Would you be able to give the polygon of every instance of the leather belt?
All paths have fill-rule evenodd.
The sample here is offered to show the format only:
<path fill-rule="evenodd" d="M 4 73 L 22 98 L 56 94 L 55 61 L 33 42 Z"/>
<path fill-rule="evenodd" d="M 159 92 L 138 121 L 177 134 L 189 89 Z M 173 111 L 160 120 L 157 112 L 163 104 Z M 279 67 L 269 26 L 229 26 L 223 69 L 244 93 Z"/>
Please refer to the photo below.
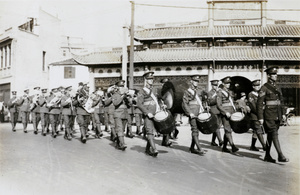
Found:
<path fill-rule="evenodd" d="M 152 101 L 147 101 L 142 104 L 144 105 L 155 105 L 155 103 L 152 99 Z"/>
<path fill-rule="evenodd" d="M 222 103 L 222 106 L 232 106 L 232 104 L 230 103 Z"/>
<path fill-rule="evenodd" d="M 266 101 L 266 105 L 270 105 L 268 106 L 273 105 L 280 105 L 280 100 L 269 100 L 271 101 Z"/>

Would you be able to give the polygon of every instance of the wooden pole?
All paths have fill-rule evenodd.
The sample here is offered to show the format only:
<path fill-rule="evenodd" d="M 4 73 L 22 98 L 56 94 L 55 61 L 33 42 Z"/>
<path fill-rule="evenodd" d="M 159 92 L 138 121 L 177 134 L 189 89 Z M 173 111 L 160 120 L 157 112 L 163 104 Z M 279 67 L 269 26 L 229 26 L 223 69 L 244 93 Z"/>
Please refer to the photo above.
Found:
<path fill-rule="evenodd" d="M 131 19 L 130 36 L 130 58 L 129 75 L 129 88 L 132 89 L 133 89 L 134 79 L 133 79 L 134 59 L 134 15 L 135 5 L 134 1 L 130 1 L 131 5 Z"/>

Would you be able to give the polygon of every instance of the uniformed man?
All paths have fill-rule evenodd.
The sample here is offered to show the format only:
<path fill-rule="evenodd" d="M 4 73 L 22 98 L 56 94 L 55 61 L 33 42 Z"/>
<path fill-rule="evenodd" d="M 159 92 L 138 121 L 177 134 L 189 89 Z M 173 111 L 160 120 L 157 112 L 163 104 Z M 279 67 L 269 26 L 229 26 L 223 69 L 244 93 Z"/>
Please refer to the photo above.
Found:
<path fill-rule="evenodd" d="M 141 135 L 143 133 L 141 129 L 141 127 L 143 124 L 143 115 L 142 111 L 138 108 L 136 104 L 137 102 L 137 96 L 134 101 L 135 101 L 135 103 L 133 107 L 134 111 L 134 115 L 136 124 L 136 135 Z"/>
<path fill-rule="evenodd" d="M 87 139 L 87 134 L 88 124 L 90 120 L 90 113 L 87 112 L 84 108 L 84 104 L 87 100 L 89 95 L 88 93 L 90 93 L 84 87 L 80 87 L 78 90 L 78 101 L 76 101 L 75 100 L 74 105 L 76 105 L 77 122 L 79 126 L 81 134 L 81 141 L 82 143 L 86 143 Z"/>
<path fill-rule="evenodd" d="M 248 95 L 248 104 L 250 108 L 250 116 L 251 120 L 250 122 L 250 126 L 253 131 L 252 140 L 250 150 L 255 151 L 259 151 L 259 150 L 255 145 L 257 138 L 258 138 L 263 147 L 263 150 L 266 150 L 266 147 L 264 141 L 263 133 L 264 133 L 261 127 L 261 125 L 257 117 L 257 110 L 256 108 L 257 106 L 258 92 L 260 88 L 260 80 L 259 79 L 252 81 L 253 92 L 252 90 Z"/>
<path fill-rule="evenodd" d="M 17 96 L 17 91 L 12 91 L 12 93 L 11 91 L 12 95 L 11 99 L 8 102 L 8 107 L 10 114 L 10 120 L 12 127 L 12 131 L 14 132 L 17 130 L 15 129 L 18 117 L 17 104 L 18 99 Z"/>
<path fill-rule="evenodd" d="M 62 131 L 65 129 L 63 128 L 64 120 L 63 122 L 64 118 L 62 113 L 62 109 L 64 108 L 60 107 L 60 112 L 59 117 L 58 119 L 59 123 L 57 123 L 57 129 L 61 129 L 59 130 Z M 65 88 L 64 86 L 60 86 L 58 89 L 58 90 L 62 95 L 63 97 L 65 94 Z"/>
<path fill-rule="evenodd" d="M 151 71 L 147 72 L 143 75 L 144 81 L 144 86 L 139 92 L 137 98 L 137 107 L 143 112 L 144 120 L 144 127 L 146 131 L 147 135 L 147 143 L 145 151 L 145 153 L 151 156 L 155 157 L 158 155 L 158 151 L 156 148 L 154 140 L 154 132 L 156 131 L 154 126 L 153 119 L 154 116 L 156 112 L 160 110 L 160 106 L 156 96 L 154 94 L 152 90 L 153 90 L 154 72 Z"/>
<path fill-rule="evenodd" d="M 135 137 L 134 136 L 132 132 L 132 128 L 134 115 L 134 107 L 133 98 L 134 94 L 127 94 L 124 100 L 125 100 L 125 102 L 127 106 L 128 115 L 127 122 L 127 128 L 126 137 L 131 138 Z"/>
<path fill-rule="evenodd" d="M 210 80 L 212 88 L 208 93 L 208 104 L 210 107 L 210 112 L 214 114 L 216 116 L 218 125 L 218 129 L 213 133 L 212 138 L 211 145 L 214 146 L 218 146 L 218 145 L 215 141 L 216 137 L 218 139 L 219 145 L 220 146 L 221 146 L 223 145 L 223 141 L 221 135 L 220 129 L 222 124 L 220 112 L 218 108 L 217 107 L 217 93 L 219 89 L 218 88 L 219 80 Z"/>
<path fill-rule="evenodd" d="M 31 110 L 31 116 L 33 125 L 34 133 L 34 134 L 38 134 L 38 125 L 41 119 L 40 116 L 40 108 L 39 104 L 40 92 L 40 87 L 35 87 L 33 88 L 34 90 L 34 95 L 32 97 L 31 108 L 30 112 Z"/>
<path fill-rule="evenodd" d="M 108 124 L 110 128 L 111 133 L 110 140 L 114 142 L 114 140 L 115 142 L 117 137 L 115 129 L 114 113 L 115 107 L 112 102 L 112 97 L 116 90 L 115 84 L 111 84 L 113 85 L 110 85 L 107 91 L 106 96 L 105 95 L 103 102 L 104 100 L 104 106 L 107 110 L 108 118 Z"/>
<path fill-rule="evenodd" d="M 95 91 L 95 97 L 93 101 L 94 113 L 92 115 L 94 123 L 94 128 L 96 133 L 95 136 L 97 138 L 101 138 L 103 135 L 101 127 L 103 116 L 104 118 L 104 104 L 103 100 L 102 102 L 104 93 L 99 87 L 97 91 Z"/>
<path fill-rule="evenodd" d="M 20 110 L 22 119 L 23 129 L 24 133 L 27 133 L 27 126 L 29 119 L 30 110 L 30 106 L 31 100 L 29 94 L 29 88 L 27 88 L 24 90 L 24 94 L 18 103 L 19 107 L 20 105 Z"/>
<path fill-rule="evenodd" d="M 73 114 L 74 106 L 73 106 L 76 100 L 71 96 L 72 86 L 69 86 L 65 88 L 65 93 L 62 97 L 61 99 L 62 115 L 64 123 L 65 129 L 64 139 L 71 141 L 72 140 L 71 131 L 72 120 Z"/>
<path fill-rule="evenodd" d="M 128 88 L 125 87 L 125 82 L 124 80 L 120 80 L 115 84 L 116 86 L 116 90 L 112 97 L 112 102 L 115 107 L 114 115 L 115 127 L 117 138 L 117 148 L 124 151 L 127 147 L 125 144 L 124 137 L 124 133 L 128 117 L 128 113 L 127 106 L 125 101 L 126 95 L 127 97 Z"/>
<path fill-rule="evenodd" d="M 192 139 L 190 149 L 189 149 L 191 153 L 200 155 L 204 155 L 205 153 L 200 144 L 199 139 L 199 130 L 196 121 L 196 119 L 200 113 L 204 112 L 205 109 L 202 95 L 203 91 L 198 88 L 198 85 L 200 81 L 200 75 L 192 75 L 190 81 L 190 85 L 188 89 L 184 91 L 182 107 L 185 113 L 189 118 L 189 121 L 191 128 L 192 133 L 191 134 Z M 196 145 L 197 149 L 194 149 Z"/>
<path fill-rule="evenodd" d="M 49 115 L 49 108 L 47 107 L 47 103 L 49 99 L 49 97 L 47 95 L 47 88 L 45 88 L 41 89 L 41 91 L 42 93 L 39 98 L 39 103 L 38 101 L 40 108 L 40 116 L 41 120 L 42 134 L 44 136 L 46 136 L 47 132 L 47 130 L 49 127 L 50 122 Z"/>
<path fill-rule="evenodd" d="M 58 131 L 57 132 L 58 123 L 60 122 L 59 117 L 60 113 L 61 113 L 60 109 L 61 105 L 60 106 L 62 95 L 60 91 L 58 91 L 58 88 L 54 88 L 51 90 L 53 94 L 52 95 L 48 100 L 47 105 L 49 109 L 49 118 L 51 126 L 52 131 L 52 135 L 55 139 L 56 138 Z"/>
<path fill-rule="evenodd" d="M 278 137 L 278 132 L 281 121 L 285 119 L 284 110 L 282 103 L 283 97 L 280 89 L 276 86 L 278 67 L 271 67 L 264 70 L 267 74 L 268 80 L 261 88 L 258 94 L 257 107 L 257 114 L 259 122 L 263 125 L 267 135 L 266 153 L 264 159 L 264 161 L 275 163 L 277 161 L 271 157 L 270 152 L 272 144 L 273 142 L 278 154 L 278 162 L 287 162 L 290 160 L 284 156 L 281 149 L 280 144 Z"/>
<path fill-rule="evenodd" d="M 217 107 L 219 110 L 221 114 L 221 118 L 225 133 L 224 136 L 224 142 L 222 150 L 224 152 L 230 153 L 230 150 L 227 149 L 227 145 L 228 141 L 231 146 L 233 154 L 239 150 L 235 145 L 233 141 L 232 134 L 232 129 L 229 121 L 232 113 L 234 113 L 235 106 L 233 100 L 233 92 L 229 90 L 231 82 L 231 81 L 230 77 L 226 77 L 221 80 L 223 84 L 223 88 L 219 90 L 217 94 Z"/>

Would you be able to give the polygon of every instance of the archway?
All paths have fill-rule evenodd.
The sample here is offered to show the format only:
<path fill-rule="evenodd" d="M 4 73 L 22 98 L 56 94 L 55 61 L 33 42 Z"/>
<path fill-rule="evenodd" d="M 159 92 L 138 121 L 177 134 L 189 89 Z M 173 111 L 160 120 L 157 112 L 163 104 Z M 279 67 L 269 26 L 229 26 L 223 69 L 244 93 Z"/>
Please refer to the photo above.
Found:
<path fill-rule="evenodd" d="M 231 81 L 230 90 L 232 90 L 233 91 L 235 95 L 235 99 L 239 99 L 241 96 L 241 92 L 245 92 L 247 96 L 253 90 L 251 81 L 248 79 L 244 77 L 240 76 L 233 76 L 232 78 L 231 76 Z"/>

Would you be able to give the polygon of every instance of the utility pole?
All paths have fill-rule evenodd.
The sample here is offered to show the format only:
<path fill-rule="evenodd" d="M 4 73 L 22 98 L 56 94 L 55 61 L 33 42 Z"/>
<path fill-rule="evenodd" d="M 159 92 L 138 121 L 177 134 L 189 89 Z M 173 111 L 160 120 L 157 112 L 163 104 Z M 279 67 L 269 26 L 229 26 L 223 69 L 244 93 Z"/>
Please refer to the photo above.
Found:
<path fill-rule="evenodd" d="M 133 78 L 133 74 L 134 64 L 133 66 L 134 60 L 134 15 L 135 5 L 134 1 L 130 1 L 131 5 L 131 19 L 130 36 L 130 57 L 129 74 L 129 88 L 132 89 L 133 89 L 133 84 L 134 80 Z"/>

